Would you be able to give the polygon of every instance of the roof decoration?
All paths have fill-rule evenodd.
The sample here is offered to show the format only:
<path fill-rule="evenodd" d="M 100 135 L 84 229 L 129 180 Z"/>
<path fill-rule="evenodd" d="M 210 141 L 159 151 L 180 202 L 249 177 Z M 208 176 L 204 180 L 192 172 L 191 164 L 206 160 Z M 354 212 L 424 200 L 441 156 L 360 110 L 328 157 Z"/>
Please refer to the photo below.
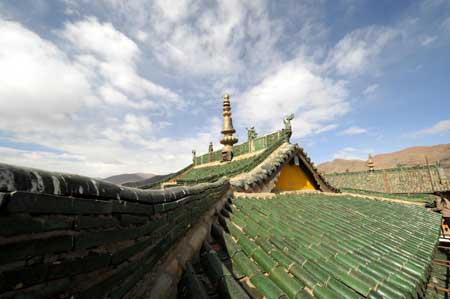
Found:
<path fill-rule="evenodd" d="M 196 150 L 192 150 L 192 160 L 195 165 L 196 157 Z"/>
<path fill-rule="evenodd" d="M 232 125 L 229 101 L 229 95 L 224 96 L 224 128 L 221 133 L 227 134 L 220 142 L 226 143 L 223 150 L 214 152 L 212 142 L 209 145 L 207 154 L 197 157 L 193 150 L 193 167 L 188 167 L 185 171 L 150 186 L 162 188 L 178 185 L 190 185 L 205 182 L 212 182 L 224 176 L 233 178 L 233 187 L 240 192 L 260 192 L 310 190 L 337 192 L 338 190 L 327 183 L 306 154 L 299 146 L 290 144 L 289 140 L 292 133 L 291 121 L 295 118 L 293 113 L 283 118 L 284 128 L 276 132 L 258 138 L 254 127 L 247 128 L 247 134 L 248 140 L 242 144 L 233 146 L 233 135 L 235 131 Z M 223 162 L 224 152 L 227 147 L 230 157 L 235 159 Z"/>
<path fill-rule="evenodd" d="M 248 151 L 250 152 L 254 152 L 255 150 L 255 141 L 258 135 L 254 127 L 249 127 L 251 128 L 247 128 L 248 144 Z"/>
<path fill-rule="evenodd" d="M 233 135 L 236 131 L 233 127 L 231 113 L 230 95 L 225 94 L 223 104 L 223 128 L 221 132 L 224 136 L 219 142 L 224 145 L 222 152 L 222 156 L 221 161 L 231 161 L 233 157 L 233 145 L 238 142 L 238 138 Z"/>
<path fill-rule="evenodd" d="M 285 128 L 284 129 L 286 133 L 287 139 L 289 139 L 291 137 L 292 133 L 292 129 L 291 122 L 294 118 L 294 114 L 289 114 L 291 115 L 286 116 L 283 121 L 284 121 Z"/>
<path fill-rule="evenodd" d="M 367 162 L 367 166 L 369 170 L 369 172 L 373 172 L 374 170 L 375 163 L 374 162 L 373 158 L 371 154 L 369 154 Z"/>
<path fill-rule="evenodd" d="M 210 141 L 208 148 L 208 153 L 210 153 L 214 152 L 213 145 L 212 141 L 211 143 Z"/>

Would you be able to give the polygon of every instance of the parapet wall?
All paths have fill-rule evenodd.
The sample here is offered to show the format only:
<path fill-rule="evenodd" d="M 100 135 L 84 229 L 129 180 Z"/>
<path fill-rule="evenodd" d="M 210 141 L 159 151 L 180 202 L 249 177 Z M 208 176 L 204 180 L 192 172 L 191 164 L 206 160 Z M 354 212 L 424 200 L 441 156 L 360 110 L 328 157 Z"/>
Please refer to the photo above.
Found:
<path fill-rule="evenodd" d="M 0 298 L 135 298 L 133 287 L 156 267 L 158 262 L 191 226 L 209 209 L 228 192 L 230 185 L 228 180 L 223 179 L 213 183 L 151 191 L 122 187 L 91 178 L 16 167 L 0 163 Z"/>
<path fill-rule="evenodd" d="M 233 154 L 235 157 L 241 155 L 257 151 L 268 148 L 279 141 L 286 139 L 286 133 L 282 130 L 266 135 L 257 138 L 252 141 L 252 147 L 249 141 L 233 146 Z M 199 165 L 216 161 L 220 161 L 222 157 L 221 150 L 218 150 L 213 152 L 201 155 L 195 158 L 194 165 Z"/>
<path fill-rule="evenodd" d="M 330 184 L 338 188 L 347 188 L 380 192 L 393 193 L 431 193 L 437 191 L 450 190 L 450 182 L 442 177 L 442 173 L 437 166 L 418 166 L 414 167 L 389 169 L 381 170 L 377 170 L 370 174 L 368 171 L 333 174 L 324 175 Z"/>

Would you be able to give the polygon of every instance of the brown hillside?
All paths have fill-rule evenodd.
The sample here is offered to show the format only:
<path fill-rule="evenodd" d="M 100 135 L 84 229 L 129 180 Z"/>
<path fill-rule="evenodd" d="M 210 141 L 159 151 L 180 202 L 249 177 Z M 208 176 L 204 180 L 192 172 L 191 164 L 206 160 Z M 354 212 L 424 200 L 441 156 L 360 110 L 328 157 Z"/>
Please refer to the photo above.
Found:
<path fill-rule="evenodd" d="M 450 144 L 440 144 L 442 145 L 428 146 L 420 146 L 407 148 L 396 152 L 375 155 L 373 157 L 375 164 L 375 169 L 382 169 L 391 168 L 399 166 L 406 166 L 425 165 L 425 157 L 428 157 L 429 163 L 433 164 L 440 161 L 442 167 L 446 169 L 447 174 L 450 174 Z M 348 171 L 358 171 L 367 170 L 366 161 L 362 160 L 356 160 L 336 159 L 330 162 L 326 162 L 318 165 L 318 169 L 323 173 L 338 173 L 345 172 L 348 168 Z"/>
<path fill-rule="evenodd" d="M 366 170 L 366 162 L 362 160 L 355 160 L 337 159 L 332 160 L 334 161 L 325 162 L 318 165 L 317 167 L 320 172 L 327 174 L 327 173 L 344 172 L 348 169 L 348 171 L 359 171 Z"/>
<path fill-rule="evenodd" d="M 107 181 L 111 183 L 118 184 L 120 185 L 125 183 L 132 182 L 140 181 L 146 179 L 148 179 L 155 176 L 154 174 L 146 173 L 130 173 L 128 174 L 121 174 L 108 177 L 103 179 L 103 180 Z"/>

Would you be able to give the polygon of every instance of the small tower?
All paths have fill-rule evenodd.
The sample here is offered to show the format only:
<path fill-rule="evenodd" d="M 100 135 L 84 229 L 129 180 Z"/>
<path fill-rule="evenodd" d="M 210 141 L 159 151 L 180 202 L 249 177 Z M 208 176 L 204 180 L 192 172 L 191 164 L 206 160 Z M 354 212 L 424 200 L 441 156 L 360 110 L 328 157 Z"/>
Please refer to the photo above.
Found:
<path fill-rule="evenodd" d="M 211 142 L 209 143 L 208 152 L 208 162 L 212 162 L 214 159 L 214 154 L 213 143 Z"/>
<path fill-rule="evenodd" d="M 369 170 L 369 172 L 374 172 L 374 166 L 375 166 L 373 158 L 371 155 L 372 154 L 369 154 L 367 162 L 367 166 Z"/>
<path fill-rule="evenodd" d="M 196 150 L 192 150 L 192 160 L 194 165 L 196 165 L 197 160 L 196 157 Z"/>
<path fill-rule="evenodd" d="M 222 152 L 222 161 L 231 161 L 233 157 L 232 150 L 233 152 L 233 145 L 238 142 L 238 139 L 232 134 L 236 132 L 233 127 L 231 113 L 230 96 L 225 93 L 223 103 L 223 128 L 221 132 L 224 136 L 219 142 L 224 145 Z"/>
<path fill-rule="evenodd" d="M 255 139 L 257 138 L 257 134 L 255 128 L 253 127 L 249 127 L 251 128 L 247 128 L 248 140 L 248 151 L 250 152 L 254 152 L 255 150 Z"/>

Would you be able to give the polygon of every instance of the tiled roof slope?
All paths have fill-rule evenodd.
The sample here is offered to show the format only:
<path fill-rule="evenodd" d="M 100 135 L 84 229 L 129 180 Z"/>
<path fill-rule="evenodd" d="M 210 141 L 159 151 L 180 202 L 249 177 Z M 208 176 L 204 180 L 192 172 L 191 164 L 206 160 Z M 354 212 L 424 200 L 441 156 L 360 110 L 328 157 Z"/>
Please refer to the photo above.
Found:
<path fill-rule="evenodd" d="M 153 178 L 148 179 L 132 183 L 129 183 L 123 184 L 123 186 L 132 187 L 143 189 L 159 189 L 162 183 L 168 182 L 172 180 L 191 169 L 193 166 L 193 164 L 189 164 L 189 165 L 178 171 L 174 173 L 166 174 L 168 175 L 160 175 Z"/>
<path fill-rule="evenodd" d="M 314 183 L 319 191 L 338 192 L 338 189 L 329 184 L 324 177 L 318 171 L 305 151 L 296 144 L 291 144 L 283 137 L 285 133 L 266 135 L 264 138 L 277 135 L 279 137 L 270 139 L 264 150 L 250 157 L 246 158 L 236 159 L 229 162 L 207 166 L 196 167 L 191 164 L 187 167 L 170 176 L 146 186 L 137 186 L 142 189 L 146 189 L 161 188 L 161 184 L 172 181 L 178 185 L 190 185 L 207 182 L 213 182 L 223 177 L 235 178 L 233 185 L 237 191 L 244 192 L 257 192 L 261 186 L 266 184 L 276 176 L 284 165 L 297 155 L 305 167 L 309 175 L 314 179 Z"/>
<path fill-rule="evenodd" d="M 293 157 L 297 155 L 309 173 L 314 179 L 317 188 L 322 191 L 337 192 L 338 190 L 329 184 L 323 176 L 318 171 L 304 150 L 296 144 L 291 144 L 286 142 L 281 144 L 278 148 L 259 165 L 247 173 L 231 180 L 233 187 L 240 192 L 251 192 L 257 190 L 262 186 L 273 179 L 279 172 L 284 165 L 290 161 Z"/>
<path fill-rule="evenodd" d="M 231 177 L 242 173 L 247 172 L 254 168 L 262 162 L 284 142 L 280 140 L 273 144 L 266 149 L 258 155 L 245 159 L 236 160 L 218 165 L 201 167 L 202 168 L 194 168 L 186 172 L 177 179 L 177 184 L 193 184 L 203 182 L 209 182 L 214 181 L 224 176 Z"/>
<path fill-rule="evenodd" d="M 357 195 L 367 196 L 371 197 L 386 198 L 405 201 L 413 203 L 424 204 L 432 204 L 436 198 L 435 195 L 429 194 L 416 193 L 412 193 L 408 194 L 408 193 L 397 194 L 371 191 L 354 189 L 346 188 L 341 188 L 340 191 Z"/>
<path fill-rule="evenodd" d="M 394 193 L 432 193 L 438 191 L 450 191 L 450 181 L 443 174 L 442 169 L 434 165 L 424 166 L 405 167 L 377 170 L 373 172 L 364 171 L 344 173 L 328 174 L 325 176 L 331 184 L 337 188 L 347 188 L 379 192 Z"/>
<path fill-rule="evenodd" d="M 157 272 L 157 266 L 193 227 L 200 225 L 202 217 L 229 193 L 230 185 L 226 179 L 194 186 L 170 188 L 163 190 L 143 190 L 119 186 L 88 177 L 13 166 L 0 163 L 0 298 L 108 298 L 134 298 L 135 285 L 141 281 L 143 286 L 139 291 L 150 288 L 147 278 L 150 273 Z M 188 248 L 192 250 L 195 243 L 189 243 Z"/>
<path fill-rule="evenodd" d="M 264 185 L 275 178 L 283 166 L 291 160 L 296 154 L 306 168 L 310 176 L 314 178 L 314 182 L 317 188 L 322 191 L 337 192 L 338 190 L 329 184 L 323 176 L 318 171 L 304 150 L 296 144 L 291 144 L 282 140 L 277 141 L 259 154 L 245 159 L 234 160 L 230 162 L 222 164 L 189 169 L 177 177 L 176 181 L 178 185 L 189 185 L 204 182 L 213 182 L 225 176 L 229 177 L 233 177 L 232 184 L 235 189 L 240 192 L 257 192 Z"/>
<path fill-rule="evenodd" d="M 243 287 L 250 285 L 267 298 L 416 298 L 423 297 L 431 267 L 432 258 L 438 241 L 441 216 L 418 207 L 351 197 L 338 197 L 319 194 L 305 194 L 303 195 L 280 195 L 271 199 L 237 198 L 232 205 L 222 211 L 221 223 L 228 233 L 223 233 L 223 241 L 231 261 L 230 269 L 234 277 L 240 281 Z"/>
<path fill-rule="evenodd" d="M 450 253 L 447 248 L 443 248 L 437 251 L 435 257 L 431 273 L 430 281 L 426 292 L 425 299 L 448 299 L 449 295 L 446 290 L 450 289 L 450 282 L 448 276 L 448 263 L 450 260 Z"/>
<path fill-rule="evenodd" d="M 275 143 L 285 139 L 289 133 L 289 132 L 284 129 L 265 135 L 259 137 L 250 142 L 254 145 L 252 147 L 249 140 L 243 143 L 239 144 L 233 146 L 233 153 L 234 157 L 247 154 L 253 151 L 258 151 L 269 147 Z M 222 154 L 222 149 L 216 151 L 207 153 L 196 157 L 194 161 L 194 165 L 199 165 L 221 160 Z"/>

